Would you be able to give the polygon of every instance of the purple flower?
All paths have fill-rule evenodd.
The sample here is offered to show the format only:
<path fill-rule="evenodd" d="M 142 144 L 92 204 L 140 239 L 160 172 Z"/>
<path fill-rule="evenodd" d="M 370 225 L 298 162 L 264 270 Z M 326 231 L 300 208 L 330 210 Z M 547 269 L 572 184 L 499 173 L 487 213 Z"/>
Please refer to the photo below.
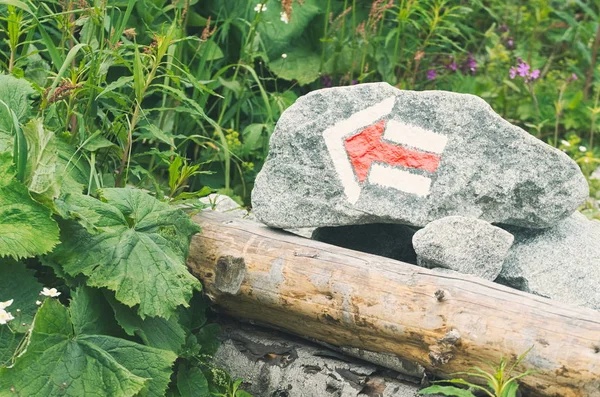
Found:
<path fill-rule="evenodd" d="M 500 25 L 499 30 L 500 32 L 505 33 L 503 32 L 508 32 L 509 30 L 508 26 L 504 23 L 505 24 Z"/>
<path fill-rule="evenodd" d="M 322 86 L 327 88 L 332 87 L 333 83 L 333 82 L 330 76 L 326 75 L 321 76 L 321 80 Z"/>
<path fill-rule="evenodd" d="M 512 80 L 513 79 L 516 77 L 517 73 L 517 71 L 515 67 L 511 67 L 509 71 L 509 76 Z"/>
<path fill-rule="evenodd" d="M 510 37 L 507 41 L 507 48 L 512 49 L 514 48 L 514 40 L 511 38 Z"/>
<path fill-rule="evenodd" d="M 567 79 L 567 82 L 571 82 L 577 80 L 578 80 L 578 76 L 574 73 Z"/>
<path fill-rule="evenodd" d="M 518 65 L 517 70 L 517 72 L 519 76 L 523 77 L 527 77 L 529 75 L 530 69 L 530 64 L 529 66 L 526 62 L 522 62 Z"/>
<path fill-rule="evenodd" d="M 437 73 L 436 70 L 432 69 L 429 69 L 427 72 L 427 79 L 429 80 L 433 80 L 437 77 Z"/>
<path fill-rule="evenodd" d="M 531 80 L 535 80 L 538 79 L 540 75 L 540 70 L 538 69 L 534 69 L 529 76 L 530 81 Z"/>
<path fill-rule="evenodd" d="M 451 62 L 451 63 L 447 65 L 448 68 L 453 71 L 456 71 L 458 67 L 457 63 L 454 61 Z"/>
<path fill-rule="evenodd" d="M 469 54 L 465 64 L 468 69 L 469 70 L 473 73 L 475 73 L 477 69 L 477 63 L 475 59 L 473 58 L 472 54 Z"/>
<path fill-rule="evenodd" d="M 351 85 L 356 85 L 358 83 L 356 79 L 354 79 L 351 81 Z"/>

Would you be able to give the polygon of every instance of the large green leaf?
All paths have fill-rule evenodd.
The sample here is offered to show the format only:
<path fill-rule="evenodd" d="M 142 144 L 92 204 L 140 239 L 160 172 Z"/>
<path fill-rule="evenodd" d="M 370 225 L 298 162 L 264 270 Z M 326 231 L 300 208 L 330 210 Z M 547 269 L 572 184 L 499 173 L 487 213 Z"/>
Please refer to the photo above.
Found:
<path fill-rule="evenodd" d="M 0 106 L 0 152 L 12 149 L 13 137 L 12 139 L 13 127 L 12 117 L 9 113 L 9 109 L 15 114 L 19 122 L 22 123 L 26 121 L 30 112 L 30 105 L 29 96 L 35 92 L 30 83 L 24 79 L 20 79 L 10 75 L 0 75 L 0 102 L 7 106 Z"/>
<path fill-rule="evenodd" d="M 180 324 L 178 315 L 174 314 L 167 319 L 160 317 L 148 317 L 141 319 L 137 314 L 135 309 L 119 303 L 107 292 L 106 297 L 114 312 L 114 315 L 118 323 L 127 334 L 132 336 L 136 335 L 147 345 L 154 347 L 179 353 L 186 340 L 186 332 Z"/>
<path fill-rule="evenodd" d="M 10 256 L 16 259 L 35 256 L 47 253 L 58 243 L 58 226 L 51 216 L 50 210 L 33 200 L 25 186 L 14 178 L 15 173 L 10 154 L 6 153 L 0 153 L 0 257 Z"/>
<path fill-rule="evenodd" d="M 23 133 L 27 141 L 28 151 L 28 158 L 26 170 L 26 182 L 30 192 L 37 194 L 47 200 L 51 201 L 59 196 L 60 187 L 57 169 L 58 152 L 56 147 L 54 133 L 45 129 L 41 119 L 33 119 L 23 127 Z"/>
<path fill-rule="evenodd" d="M 199 367 L 189 367 L 185 364 L 182 363 L 178 368 L 177 375 L 177 387 L 181 397 L 197 397 L 210 396 L 210 392 L 207 379 Z"/>
<path fill-rule="evenodd" d="M 320 65 L 320 59 L 319 55 L 315 53 L 305 46 L 294 46 L 286 53 L 286 58 L 278 57 L 271 61 L 268 65 L 270 70 L 282 79 L 291 80 L 295 80 L 301 85 L 307 84 L 313 82 L 319 77 Z"/>
<path fill-rule="evenodd" d="M 24 264 L 8 259 L 0 259 L 0 302 L 13 301 L 11 305 L 5 309 L 13 315 L 16 319 L 5 325 L 0 325 L 0 366 L 9 363 L 16 349 L 31 325 L 35 314 L 38 308 L 36 302 L 39 298 L 39 293 L 42 289 L 42 285 L 38 283 L 31 270 L 27 269 Z"/>
<path fill-rule="evenodd" d="M 299 4 L 299 2 L 293 2 L 292 13 L 289 23 L 284 23 L 281 19 L 281 2 L 278 0 L 270 0 L 266 2 L 267 10 L 262 16 L 262 22 L 258 25 L 257 29 L 268 53 L 271 58 L 278 57 L 283 53 L 289 53 L 293 48 L 297 47 L 297 39 L 307 31 L 307 27 L 313 18 L 323 12 L 320 5 L 322 2 L 315 0 L 306 0 Z"/>
<path fill-rule="evenodd" d="M 84 188 L 88 186 L 90 174 L 90 168 L 89 164 L 84 157 L 80 150 L 78 153 L 70 144 L 60 139 L 56 139 L 55 144 L 57 148 L 57 171 L 62 178 L 61 189 L 61 193 L 81 193 Z"/>
<path fill-rule="evenodd" d="M 200 282 L 189 273 L 185 263 L 188 253 L 191 236 L 199 231 L 199 227 L 182 211 L 157 200 L 138 189 L 105 189 L 100 192 L 102 201 L 84 195 L 67 195 L 56 203 L 63 216 L 71 219 L 62 223 L 61 244 L 52 255 L 52 259 L 61 265 L 67 274 L 73 276 L 82 274 L 88 277 L 87 284 L 94 287 L 105 287 L 113 291 L 117 300 L 130 307 L 138 305 L 138 314 L 143 318 L 150 316 L 170 317 L 180 305 L 187 306 L 194 289 L 200 289 Z"/>
<path fill-rule="evenodd" d="M 72 315 L 73 327 L 76 334 L 96 334 L 116 336 L 125 336 L 115 319 L 110 306 L 100 290 L 87 287 L 79 287 L 73 294 L 73 298 L 69 308 Z"/>
<path fill-rule="evenodd" d="M 82 322 L 80 310 L 71 311 L 54 299 L 47 299 L 35 317 L 33 330 L 25 353 L 18 357 L 13 368 L 0 368 L 0 390 L 14 390 L 14 395 L 43 397 L 48 396 L 101 396 L 122 397 L 139 395 L 144 396 L 162 396 L 168 384 L 171 372 L 171 367 L 176 358 L 174 353 L 153 348 L 111 336 L 79 334 L 73 325 Z"/>

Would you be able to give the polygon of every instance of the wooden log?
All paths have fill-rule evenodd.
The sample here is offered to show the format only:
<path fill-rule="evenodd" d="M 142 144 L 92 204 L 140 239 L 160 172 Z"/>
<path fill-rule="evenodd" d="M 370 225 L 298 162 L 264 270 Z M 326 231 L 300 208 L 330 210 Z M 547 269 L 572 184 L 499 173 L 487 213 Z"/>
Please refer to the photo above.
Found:
<path fill-rule="evenodd" d="M 447 377 L 452 373 L 491 363 L 498 363 L 501 357 L 514 358 L 534 346 L 517 371 L 532 369 L 538 371 L 522 379 L 522 386 L 533 396 L 590 397 L 600 396 L 600 312 L 564 304 L 465 275 L 440 273 L 411 265 L 302 238 L 248 221 L 235 219 L 215 212 L 204 212 L 194 217 L 204 230 L 193 239 L 188 264 L 193 273 L 201 279 L 209 296 L 228 314 L 236 317 L 260 321 L 290 332 L 339 346 L 347 346 L 374 352 L 390 353 L 419 364 L 436 375 Z"/>

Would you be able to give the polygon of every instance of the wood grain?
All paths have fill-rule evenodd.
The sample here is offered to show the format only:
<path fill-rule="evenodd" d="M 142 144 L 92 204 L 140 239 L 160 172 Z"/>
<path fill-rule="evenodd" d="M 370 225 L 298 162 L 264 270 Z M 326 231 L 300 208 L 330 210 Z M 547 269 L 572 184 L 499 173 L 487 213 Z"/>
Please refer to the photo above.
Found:
<path fill-rule="evenodd" d="M 260 321 L 290 332 L 339 346 L 349 346 L 375 352 L 391 353 L 419 364 L 436 375 L 444 376 L 476 366 L 485 367 L 485 362 L 498 363 L 501 357 L 514 358 L 533 346 L 532 350 L 517 370 L 533 369 L 538 371 L 522 380 L 523 387 L 533 396 L 590 397 L 600 396 L 600 312 L 563 304 L 470 276 L 440 273 L 393 260 L 329 245 L 268 228 L 256 223 L 209 211 L 195 216 L 203 231 L 193 239 L 188 264 L 193 273 L 201 279 L 209 296 L 227 313 L 235 317 Z M 233 287 L 223 287 L 224 280 L 232 280 Z M 237 274 L 220 274 L 232 270 Z"/>

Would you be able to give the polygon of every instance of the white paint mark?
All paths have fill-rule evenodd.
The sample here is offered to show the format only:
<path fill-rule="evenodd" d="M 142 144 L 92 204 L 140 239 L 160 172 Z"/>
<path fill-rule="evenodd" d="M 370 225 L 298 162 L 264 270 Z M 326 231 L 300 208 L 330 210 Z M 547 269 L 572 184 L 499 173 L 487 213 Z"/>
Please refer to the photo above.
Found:
<path fill-rule="evenodd" d="M 396 143 L 410 146 L 420 150 L 441 154 L 443 152 L 448 140 L 448 137 L 425 129 L 421 127 L 409 124 L 396 120 L 390 120 L 387 124 L 383 137 L 383 139 Z"/>
<path fill-rule="evenodd" d="M 353 169 L 349 160 L 344 146 L 345 138 L 361 128 L 369 126 L 391 112 L 395 102 L 395 96 L 391 96 L 376 104 L 354 114 L 347 119 L 341 121 L 326 129 L 323 134 L 325 142 L 332 159 L 335 168 L 341 180 L 346 195 L 350 203 L 355 204 L 358 200 L 361 191 L 359 183 L 356 181 Z"/>
<path fill-rule="evenodd" d="M 411 173 L 402 169 L 385 166 L 380 163 L 374 163 L 371 168 L 368 179 L 370 183 L 393 188 L 408 193 L 414 194 L 420 196 L 425 197 L 430 193 L 431 179 L 424 176 Z"/>

